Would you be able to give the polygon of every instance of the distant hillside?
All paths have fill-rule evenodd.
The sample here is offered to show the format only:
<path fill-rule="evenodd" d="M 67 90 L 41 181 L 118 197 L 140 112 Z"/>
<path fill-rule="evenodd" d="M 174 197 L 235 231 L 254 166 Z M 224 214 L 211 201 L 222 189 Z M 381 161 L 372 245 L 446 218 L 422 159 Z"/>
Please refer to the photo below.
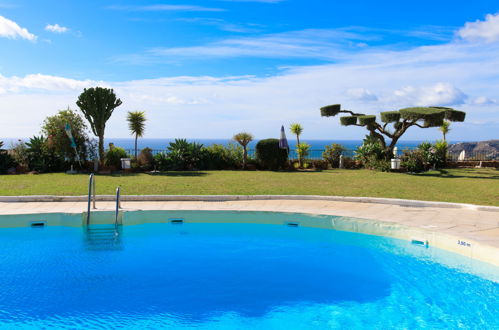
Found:
<path fill-rule="evenodd" d="M 449 147 L 449 154 L 460 154 L 464 150 L 466 154 L 466 158 L 471 157 L 475 155 L 479 155 L 483 157 L 490 159 L 495 159 L 499 157 L 499 140 L 487 140 L 489 141 L 471 142 L 464 142 L 453 144 Z"/>

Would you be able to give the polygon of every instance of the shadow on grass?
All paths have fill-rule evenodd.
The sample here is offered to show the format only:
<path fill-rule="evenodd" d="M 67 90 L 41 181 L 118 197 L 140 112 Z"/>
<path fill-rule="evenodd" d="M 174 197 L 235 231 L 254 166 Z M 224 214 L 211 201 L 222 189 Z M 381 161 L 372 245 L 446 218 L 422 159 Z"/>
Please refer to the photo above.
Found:
<path fill-rule="evenodd" d="M 134 177 L 139 176 L 145 174 L 152 176 L 159 176 L 182 177 L 199 177 L 208 175 L 210 173 L 195 171 L 174 171 L 170 172 L 158 172 L 154 173 L 150 172 L 130 173 L 118 173 L 120 172 L 115 173 L 97 174 L 97 177 Z"/>
<path fill-rule="evenodd" d="M 208 175 L 209 173 L 197 171 L 173 171 L 171 172 L 166 172 L 148 173 L 149 175 L 154 176 L 158 176 L 177 177 L 200 177 Z"/>
<path fill-rule="evenodd" d="M 495 169 L 486 170 L 474 169 L 461 169 L 456 173 L 450 173 L 448 170 L 443 169 L 424 173 L 418 173 L 408 174 L 410 175 L 424 177 L 452 178 L 459 178 L 482 179 L 488 179 L 499 180 L 499 170 Z"/>
<path fill-rule="evenodd" d="M 140 175 L 142 173 L 122 173 L 116 172 L 118 173 L 97 173 L 96 176 L 99 177 L 132 177 Z M 91 174 L 83 174 L 87 176 Z"/>

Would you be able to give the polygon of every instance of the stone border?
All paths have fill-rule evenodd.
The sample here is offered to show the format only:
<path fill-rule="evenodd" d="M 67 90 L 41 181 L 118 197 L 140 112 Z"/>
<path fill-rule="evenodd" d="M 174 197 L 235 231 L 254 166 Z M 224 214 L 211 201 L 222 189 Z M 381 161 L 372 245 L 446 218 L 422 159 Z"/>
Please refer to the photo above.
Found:
<path fill-rule="evenodd" d="M 459 203 L 442 202 L 411 200 L 388 198 L 366 197 L 332 196 L 310 195 L 121 195 L 121 201 L 195 201 L 216 202 L 246 200 L 319 200 L 330 201 L 353 202 L 383 204 L 416 207 L 430 207 L 468 209 L 493 212 L 499 212 L 499 207 Z M 87 201 L 88 196 L 63 196 L 41 195 L 33 195 L 29 196 L 0 196 L 0 202 L 78 202 Z M 113 195 L 96 195 L 96 201 L 114 201 L 116 197 Z"/>

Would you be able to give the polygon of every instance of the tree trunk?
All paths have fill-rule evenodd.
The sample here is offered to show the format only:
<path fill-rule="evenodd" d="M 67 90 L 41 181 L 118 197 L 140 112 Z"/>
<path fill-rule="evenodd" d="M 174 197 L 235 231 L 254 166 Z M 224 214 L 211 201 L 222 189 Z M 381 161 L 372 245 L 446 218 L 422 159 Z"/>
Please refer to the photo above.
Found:
<path fill-rule="evenodd" d="M 98 136 L 99 140 L 99 147 L 98 145 L 99 151 L 99 160 L 102 167 L 104 164 L 104 136 L 105 135 L 101 134 Z"/>
<path fill-rule="evenodd" d="M 385 157 L 389 160 L 393 154 L 393 147 L 391 143 L 390 146 L 387 147 L 385 139 L 383 135 L 375 131 L 375 129 L 370 129 L 370 135 L 377 138 L 380 142 L 382 147 L 385 151 Z M 392 143 L 394 139 L 395 139 L 395 144 L 398 139 L 398 136 L 397 138 L 392 139 Z"/>
<path fill-rule="evenodd" d="M 135 160 L 137 160 L 137 142 L 138 136 L 136 133 L 135 140 Z"/>
<path fill-rule="evenodd" d="M 446 133 L 443 133 L 443 141 L 446 142 Z"/>
<path fill-rule="evenodd" d="M 243 146 L 243 169 L 246 169 L 247 161 L 247 147 L 245 146 Z"/>
<path fill-rule="evenodd" d="M 300 153 L 298 152 L 300 143 L 299 136 L 297 133 L 297 146 L 296 150 L 298 155 L 299 164 L 300 168 L 303 166 L 302 162 L 302 158 Z"/>
<path fill-rule="evenodd" d="M 393 152 L 395 147 L 401 135 L 399 136 L 395 135 L 392 139 L 390 144 L 389 146 L 385 148 L 386 152 L 387 161 L 394 157 Z"/>

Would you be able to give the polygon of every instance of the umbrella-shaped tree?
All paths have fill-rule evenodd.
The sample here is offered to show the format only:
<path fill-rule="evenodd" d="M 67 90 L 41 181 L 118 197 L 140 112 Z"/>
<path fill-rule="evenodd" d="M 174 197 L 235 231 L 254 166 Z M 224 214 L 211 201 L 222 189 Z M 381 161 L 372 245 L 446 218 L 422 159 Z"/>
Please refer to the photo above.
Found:
<path fill-rule="evenodd" d="M 127 117 L 127 119 L 129 127 L 131 134 L 135 136 L 135 159 L 137 159 L 137 143 L 138 137 L 142 137 L 144 135 L 145 129 L 145 123 L 146 121 L 145 112 L 141 111 L 138 111 L 134 112 L 128 112 Z"/>
<path fill-rule="evenodd" d="M 102 163 L 104 157 L 104 136 L 106 124 L 113 112 L 115 108 L 121 105 L 122 101 L 118 98 L 116 96 L 113 89 L 98 87 L 93 88 L 85 88 L 83 93 L 81 93 L 76 103 L 89 123 L 92 131 L 99 139 L 99 157 Z"/>
<path fill-rule="evenodd" d="M 415 126 L 420 128 L 439 127 L 444 123 L 444 119 L 454 122 L 463 122 L 467 113 L 447 107 L 439 107 L 435 106 L 429 107 L 416 107 L 406 108 L 395 111 L 380 112 L 380 123 L 375 115 L 368 115 L 347 110 L 341 109 L 341 104 L 335 104 L 320 108 L 321 115 L 327 117 L 335 116 L 341 113 L 349 114 L 349 116 L 340 117 L 340 123 L 345 126 L 359 126 L 364 127 L 369 131 L 371 135 L 379 140 L 384 150 L 387 157 L 393 156 L 393 150 L 401 136 L 411 127 Z M 385 142 L 385 137 L 390 139 L 390 143 Z M 391 123 L 392 127 L 388 127 Z"/>
<path fill-rule="evenodd" d="M 235 134 L 233 138 L 233 140 L 234 140 L 240 144 L 243 148 L 243 168 L 246 168 L 247 160 L 247 145 L 254 139 L 253 135 L 247 132 L 240 132 L 242 133 Z"/>

